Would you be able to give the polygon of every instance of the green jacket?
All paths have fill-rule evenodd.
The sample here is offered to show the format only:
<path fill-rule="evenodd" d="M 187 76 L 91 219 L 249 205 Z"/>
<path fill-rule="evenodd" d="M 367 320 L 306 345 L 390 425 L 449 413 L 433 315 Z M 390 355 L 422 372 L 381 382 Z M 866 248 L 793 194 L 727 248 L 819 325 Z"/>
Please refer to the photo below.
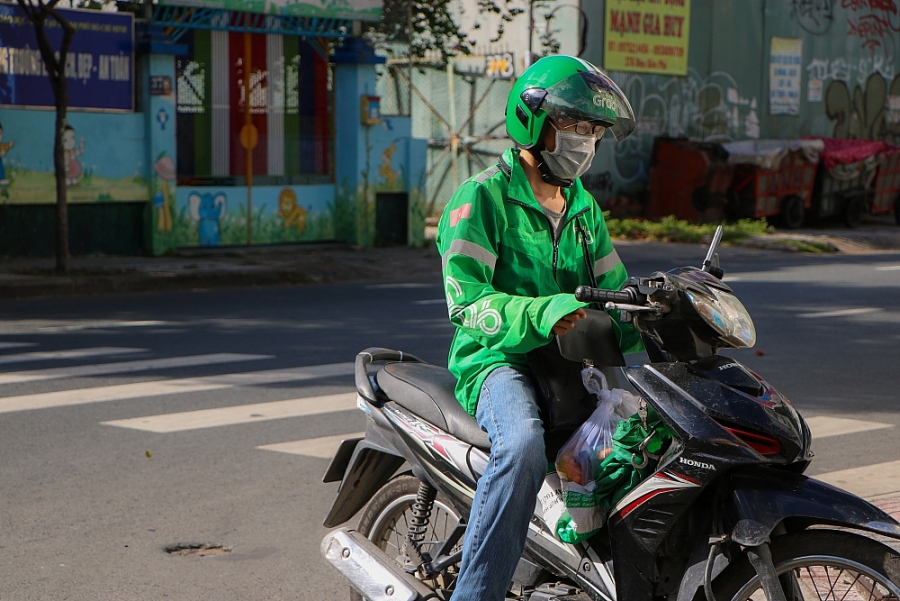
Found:
<path fill-rule="evenodd" d="M 554 241 L 549 222 L 536 199 L 518 159 L 518 151 L 510 148 L 502 156 L 501 162 L 466 181 L 451 198 L 438 225 L 437 246 L 442 257 L 445 290 L 450 318 L 456 329 L 449 355 L 449 369 L 457 378 L 456 395 L 467 411 L 474 415 L 482 382 L 492 370 L 503 365 L 527 370 L 525 354 L 552 341 L 552 327 L 558 320 L 586 304 L 575 300 L 573 293 L 577 286 L 590 284 L 579 229 L 586 231 L 591 263 L 599 288 L 619 289 L 627 278 L 626 271 L 613 246 L 600 208 L 578 179 L 571 188 L 562 190 L 568 205 L 559 240 Z M 634 328 L 614 321 L 619 330 L 619 344 L 625 353 L 642 350 L 640 338 Z"/>

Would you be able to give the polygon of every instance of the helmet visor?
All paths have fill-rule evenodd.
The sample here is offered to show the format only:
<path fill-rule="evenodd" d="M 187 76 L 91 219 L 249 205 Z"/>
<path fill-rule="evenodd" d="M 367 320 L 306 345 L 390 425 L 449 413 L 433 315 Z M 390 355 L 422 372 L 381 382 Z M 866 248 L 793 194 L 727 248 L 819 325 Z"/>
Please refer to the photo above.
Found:
<path fill-rule="evenodd" d="M 615 83 L 604 74 L 596 71 L 589 71 L 574 74 L 547 88 L 545 97 L 540 106 L 554 121 L 567 120 L 598 122 L 606 126 L 615 136 L 616 140 L 622 140 L 635 130 L 635 119 L 633 111 L 626 97 Z"/>

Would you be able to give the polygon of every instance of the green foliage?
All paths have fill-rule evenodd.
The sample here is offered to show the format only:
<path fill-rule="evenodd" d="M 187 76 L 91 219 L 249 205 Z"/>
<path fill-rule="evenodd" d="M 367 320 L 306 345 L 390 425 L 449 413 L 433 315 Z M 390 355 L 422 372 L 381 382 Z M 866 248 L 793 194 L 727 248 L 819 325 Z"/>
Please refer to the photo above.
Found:
<path fill-rule="evenodd" d="M 609 213 L 605 212 L 606 221 L 611 237 L 616 238 L 691 243 L 699 243 L 708 241 L 714 233 L 718 224 L 695 224 L 669 216 L 659 221 L 653 221 L 630 219 L 614 219 L 609 217 Z M 750 236 L 771 233 L 775 230 L 764 220 L 743 219 L 733 223 L 723 223 L 723 242 L 737 243 Z"/>
<path fill-rule="evenodd" d="M 798 239 L 790 238 L 779 241 L 780 246 L 789 248 L 800 252 L 815 253 L 831 253 L 836 252 L 836 248 L 830 244 L 814 240 Z"/>
<path fill-rule="evenodd" d="M 381 20 L 367 29 L 364 34 L 377 45 L 406 44 L 410 46 L 413 57 L 423 59 L 428 54 L 436 51 L 440 53 L 443 65 L 452 56 L 471 53 L 473 42 L 468 39 L 465 32 L 461 32 L 449 9 L 452 0 L 384 0 Z M 478 0 L 478 10 L 480 14 L 491 13 L 501 15 L 502 20 L 495 37 L 490 42 L 499 42 L 504 32 L 504 24 L 524 12 L 514 0 Z"/>

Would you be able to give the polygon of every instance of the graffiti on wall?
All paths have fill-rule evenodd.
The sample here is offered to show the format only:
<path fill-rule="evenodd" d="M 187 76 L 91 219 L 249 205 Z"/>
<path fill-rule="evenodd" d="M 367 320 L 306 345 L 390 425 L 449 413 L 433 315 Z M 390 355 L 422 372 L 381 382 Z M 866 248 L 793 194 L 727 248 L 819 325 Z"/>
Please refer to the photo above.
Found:
<path fill-rule="evenodd" d="M 859 38 L 861 48 L 871 51 L 873 55 L 878 53 L 890 58 L 894 55 L 897 34 L 900 30 L 900 11 L 895 0 L 841 0 L 841 7 L 848 12 L 846 36 Z"/>
<path fill-rule="evenodd" d="M 626 75 L 620 77 L 618 83 L 632 103 L 637 121 L 636 134 L 616 144 L 615 181 L 622 183 L 642 181 L 646 178 L 644 160 L 634 161 L 639 157 L 648 157 L 655 137 L 662 135 L 675 136 L 686 136 L 693 139 L 728 141 L 747 138 L 759 138 L 758 98 L 741 96 L 738 84 L 729 73 L 717 72 L 702 78 L 696 70 L 690 68 L 686 77 L 669 78 Z"/>
<path fill-rule="evenodd" d="M 825 109 L 827 117 L 834 122 L 833 136 L 841 138 L 874 139 L 890 142 L 900 142 L 900 74 L 889 83 L 881 74 L 873 73 L 868 78 L 864 86 L 856 85 L 851 92 L 846 81 L 832 80 L 827 87 L 825 94 Z"/>
<path fill-rule="evenodd" d="M 833 21 L 833 4 L 834 0 L 790 0 L 791 18 L 795 20 L 805 31 L 814 35 L 821 35 L 828 32 Z"/>

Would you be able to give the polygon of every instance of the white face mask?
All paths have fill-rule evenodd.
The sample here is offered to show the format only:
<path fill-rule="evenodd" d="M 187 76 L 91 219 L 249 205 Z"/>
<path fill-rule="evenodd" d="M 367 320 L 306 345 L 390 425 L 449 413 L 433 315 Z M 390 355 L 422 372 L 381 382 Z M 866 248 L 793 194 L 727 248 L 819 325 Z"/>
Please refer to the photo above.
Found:
<path fill-rule="evenodd" d="M 549 170 L 557 177 L 567 180 L 573 180 L 587 171 L 590 167 L 595 154 L 597 138 L 593 135 L 581 135 L 574 132 L 563 131 L 556 129 L 556 146 L 553 152 L 542 150 L 541 155 Z"/>

